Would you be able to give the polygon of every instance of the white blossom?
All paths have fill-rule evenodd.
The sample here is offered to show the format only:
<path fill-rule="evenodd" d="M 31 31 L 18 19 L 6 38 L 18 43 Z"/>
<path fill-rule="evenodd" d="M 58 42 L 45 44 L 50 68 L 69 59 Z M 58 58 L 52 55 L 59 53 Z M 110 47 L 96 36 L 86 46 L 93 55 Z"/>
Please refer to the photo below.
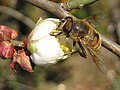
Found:
<path fill-rule="evenodd" d="M 28 38 L 28 45 L 27 47 L 28 49 L 31 53 L 31 58 L 34 63 L 38 65 L 42 65 L 55 64 L 58 60 L 62 59 L 66 59 L 67 57 L 68 56 L 64 56 L 64 52 L 63 51 L 60 47 L 60 45 L 55 37 L 56 36 L 51 36 L 49 33 L 53 30 L 57 28 L 60 21 L 58 20 L 60 19 L 49 18 L 42 21 L 40 19 L 37 24 L 33 30 L 30 34 Z"/>

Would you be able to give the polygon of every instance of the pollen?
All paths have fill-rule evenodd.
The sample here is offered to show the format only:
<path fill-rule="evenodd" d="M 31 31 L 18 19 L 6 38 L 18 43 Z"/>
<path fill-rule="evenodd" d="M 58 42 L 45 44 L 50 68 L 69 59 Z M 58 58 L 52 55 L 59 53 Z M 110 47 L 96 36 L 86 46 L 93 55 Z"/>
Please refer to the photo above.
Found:
<path fill-rule="evenodd" d="M 60 44 L 60 47 L 63 51 L 67 52 L 71 50 L 67 47 L 67 46 L 62 44 L 61 46 Z"/>
<path fill-rule="evenodd" d="M 69 51 L 69 48 L 67 47 L 64 49 L 67 51 Z"/>
<path fill-rule="evenodd" d="M 52 32 L 56 32 L 56 29 L 53 29 Z"/>

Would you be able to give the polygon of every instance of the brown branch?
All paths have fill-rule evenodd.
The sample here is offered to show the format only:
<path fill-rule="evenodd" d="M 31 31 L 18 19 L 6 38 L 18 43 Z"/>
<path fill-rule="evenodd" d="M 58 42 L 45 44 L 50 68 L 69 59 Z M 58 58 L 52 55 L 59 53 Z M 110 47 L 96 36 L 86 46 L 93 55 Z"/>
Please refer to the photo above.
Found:
<path fill-rule="evenodd" d="M 67 16 L 69 16 L 73 17 L 74 20 L 78 19 L 77 18 L 73 16 L 73 15 L 66 11 L 62 8 L 62 4 L 58 3 L 56 3 L 46 0 L 24 0 L 31 4 L 42 9 L 55 15 L 59 17 L 59 18 L 63 18 Z M 120 57 L 120 46 L 108 39 L 102 35 L 101 35 L 103 43 L 102 44 L 103 46 L 112 52 Z"/>
<path fill-rule="evenodd" d="M 120 57 L 120 46 L 107 38 L 105 36 L 101 35 L 102 39 L 102 45 L 109 50 Z"/>
<path fill-rule="evenodd" d="M 11 16 L 25 24 L 32 29 L 33 29 L 33 28 L 35 25 L 35 23 L 30 19 L 21 13 L 9 7 L 4 6 L 0 6 L 0 12 L 1 12 L 10 16 Z"/>
<path fill-rule="evenodd" d="M 60 18 L 62 18 L 68 16 L 68 15 L 73 16 L 73 18 L 75 17 L 68 12 L 63 9 L 61 4 L 52 2 L 47 0 L 24 0 L 31 4 L 44 10 L 55 15 Z"/>

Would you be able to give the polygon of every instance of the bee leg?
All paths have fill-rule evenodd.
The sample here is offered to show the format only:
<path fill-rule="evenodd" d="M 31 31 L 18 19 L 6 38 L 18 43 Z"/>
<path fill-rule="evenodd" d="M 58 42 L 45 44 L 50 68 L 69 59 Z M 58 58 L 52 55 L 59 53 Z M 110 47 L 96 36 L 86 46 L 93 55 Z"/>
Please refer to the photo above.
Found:
<path fill-rule="evenodd" d="M 79 51 L 78 51 L 81 56 L 83 56 L 84 58 L 87 58 L 87 53 L 86 50 L 84 48 L 81 42 L 78 42 L 78 44 L 80 48 L 79 48 Z M 81 50 L 80 49 L 81 48 Z M 82 51 L 81 51 L 82 50 Z"/>
<path fill-rule="evenodd" d="M 73 45 L 75 48 L 76 42 L 76 41 L 73 41 Z"/>
<path fill-rule="evenodd" d="M 60 31 L 54 31 L 56 32 L 51 32 L 50 35 L 53 36 L 58 36 L 62 34 L 62 32 Z"/>
<path fill-rule="evenodd" d="M 75 51 L 75 49 L 76 41 L 73 41 L 72 53 L 76 52 Z"/>

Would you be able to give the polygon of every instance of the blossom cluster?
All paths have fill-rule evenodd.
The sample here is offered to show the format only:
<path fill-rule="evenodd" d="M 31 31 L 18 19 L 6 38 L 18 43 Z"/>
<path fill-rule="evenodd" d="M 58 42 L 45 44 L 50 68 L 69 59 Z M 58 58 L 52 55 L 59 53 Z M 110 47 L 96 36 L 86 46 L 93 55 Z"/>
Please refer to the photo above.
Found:
<path fill-rule="evenodd" d="M 18 46 L 13 45 L 12 41 L 17 38 L 18 34 L 17 31 L 7 26 L 1 25 L 0 26 L 0 57 L 10 59 L 11 61 L 10 66 L 12 70 L 17 74 L 16 65 L 18 65 L 23 69 L 29 72 L 33 72 L 33 68 L 31 62 L 37 65 L 41 65 L 42 66 L 54 64 L 61 60 L 68 58 L 69 55 L 65 55 L 63 48 L 61 48 L 61 45 L 57 38 L 54 36 L 50 35 L 51 32 L 57 28 L 60 24 L 60 20 L 58 19 L 53 18 L 49 18 L 44 20 L 40 19 L 39 19 L 36 25 L 32 31 L 29 35 L 26 41 L 27 42 L 23 42 L 24 45 L 22 46 L 16 45 Z"/>
<path fill-rule="evenodd" d="M 33 71 L 32 68 L 30 61 L 30 60 L 29 56 L 28 56 L 23 48 L 22 48 L 17 49 L 19 48 L 15 49 L 17 48 L 12 44 L 11 40 L 12 40 L 16 39 L 18 35 L 17 31 L 9 27 L 4 25 L 0 25 L 0 57 L 6 59 L 10 59 L 11 61 L 10 66 L 13 71 L 17 73 L 17 71 L 15 69 L 15 65 L 17 62 L 19 66 L 20 64 L 20 67 L 28 71 L 28 72 L 32 72 Z"/>

